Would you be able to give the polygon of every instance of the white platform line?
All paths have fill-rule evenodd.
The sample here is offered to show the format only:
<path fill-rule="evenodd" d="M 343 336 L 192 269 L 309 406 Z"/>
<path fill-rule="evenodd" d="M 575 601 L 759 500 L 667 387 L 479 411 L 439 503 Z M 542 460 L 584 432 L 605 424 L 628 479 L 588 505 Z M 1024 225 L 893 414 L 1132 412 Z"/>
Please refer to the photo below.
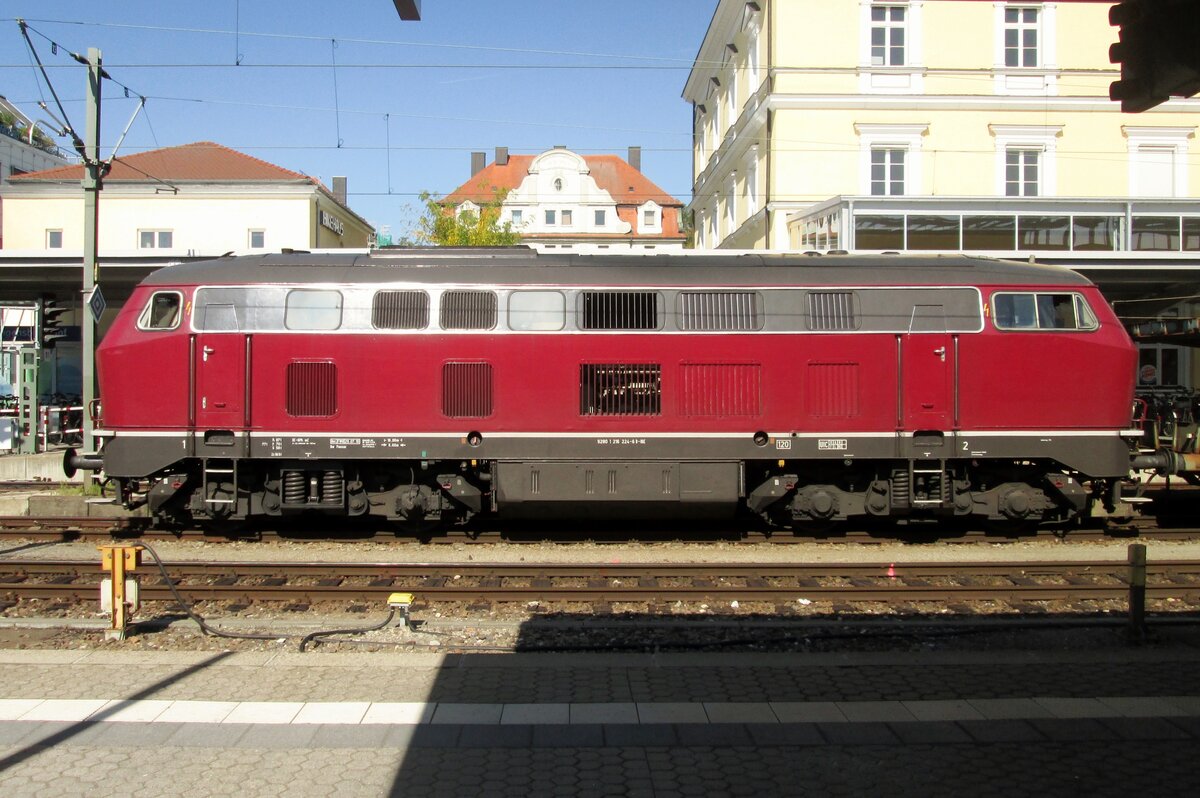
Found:
<path fill-rule="evenodd" d="M 0 699 L 0 721 L 116 722 L 157 723 L 229 723 L 357 725 L 405 725 L 436 724 L 492 725 L 507 724 L 676 724 L 833 722 L 837 723 L 958 721 L 970 719 L 1107 718 L 1200 716 L 1200 696 L 1165 697 L 1039 698 L 908 701 L 660 702 L 471 704 L 454 702 L 312 702 L 85 699 Z"/>

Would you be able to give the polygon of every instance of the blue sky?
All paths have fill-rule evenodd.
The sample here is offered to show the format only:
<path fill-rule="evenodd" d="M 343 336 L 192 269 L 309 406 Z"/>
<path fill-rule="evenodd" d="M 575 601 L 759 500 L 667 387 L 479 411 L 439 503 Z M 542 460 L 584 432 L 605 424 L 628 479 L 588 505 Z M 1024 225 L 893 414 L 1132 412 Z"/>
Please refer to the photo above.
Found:
<path fill-rule="evenodd" d="M 388 226 L 396 237 L 409 228 L 419 192 L 447 193 L 469 177 L 470 153 L 507 145 L 512 153 L 535 153 L 559 144 L 583 153 L 625 154 L 630 145 L 642 146 L 642 170 L 665 191 L 686 202 L 690 197 L 690 106 L 679 96 L 717 0 L 422 0 L 422 21 L 401 22 L 391 0 L 209 0 L 195 3 L 178 0 L 5 0 L 0 21 L 0 92 L 32 117 L 43 116 L 35 103 L 51 95 L 35 72 L 15 18 L 27 19 L 35 46 L 76 129 L 83 132 L 85 72 L 65 54 L 98 46 L 111 77 L 148 101 L 144 113 L 133 123 L 120 155 L 209 139 L 287 168 L 320 177 L 328 185 L 335 174 L 348 177 L 351 208 L 379 227 Z M 106 81 L 102 140 L 107 157 L 137 105 L 120 86 Z M 61 46 L 53 55 L 49 39 Z"/>

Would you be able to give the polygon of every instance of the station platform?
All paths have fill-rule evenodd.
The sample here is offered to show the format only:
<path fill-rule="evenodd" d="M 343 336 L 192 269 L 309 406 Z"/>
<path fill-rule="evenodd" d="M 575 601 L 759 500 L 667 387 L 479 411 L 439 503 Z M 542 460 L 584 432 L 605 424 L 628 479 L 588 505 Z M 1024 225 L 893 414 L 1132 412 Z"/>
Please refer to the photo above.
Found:
<path fill-rule="evenodd" d="M 812 653 L 515 654 L 296 653 L 292 651 L 137 652 L 126 650 L 0 650 L 0 793 L 8 795 L 272 795 L 535 796 L 836 795 L 1109 796 L 1200 793 L 1200 644 L 1181 626 L 1147 647 L 1127 648 L 1114 641 L 1082 650 L 914 651 Z"/>

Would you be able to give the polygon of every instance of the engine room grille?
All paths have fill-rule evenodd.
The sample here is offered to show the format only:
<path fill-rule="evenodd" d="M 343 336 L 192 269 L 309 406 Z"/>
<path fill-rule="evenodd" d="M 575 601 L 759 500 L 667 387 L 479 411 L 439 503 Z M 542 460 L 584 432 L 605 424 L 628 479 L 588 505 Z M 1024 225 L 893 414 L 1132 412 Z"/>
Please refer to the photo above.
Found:
<path fill-rule="evenodd" d="M 606 415 L 637 415 L 642 416 L 659 415 L 661 411 L 661 366 L 657 364 L 582 364 L 580 368 L 580 379 L 581 393 L 580 413 L 585 416 Z"/>
<path fill-rule="evenodd" d="M 288 364 L 286 370 L 286 410 L 290 416 L 307 417 L 333 416 L 337 411 L 337 368 L 333 362 L 308 362 L 297 361 Z"/>
<path fill-rule="evenodd" d="M 680 372 L 679 413 L 686 416 L 752 416 L 761 414 L 760 375 L 760 364 L 682 364 Z"/>
<path fill-rule="evenodd" d="M 758 293 L 754 292 L 684 292 L 679 294 L 679 322 L 681 330 L 692 331 L 735 331 L 760 329 Z"/>
<path fill-rule="evenodd" d="M 491 363 L 447 363 L 443 365 L 442 386 L 442 411 L 445 416 L 454 418 L 491 416 L 493 409 L 493 377 Z"/>
<path fill-rule="evenodd" d="M 429 296 L 423 291 L 382 290 L 375 293 L 372 306 L 372 325 L 377 329 L 423 329 L 428 326 L 429 314 Z"/>
<path fill-rule="evenodd" d="M 858 321 L 856 316 L 855 299 L 853 292 L 845 291 L 823 291 L 821 292 L 808 292 L 807 299 L 809 329 L 820 331 L 835 331 L 854 330 L 858 328 Z"/>
<path fill-rule="evenodd" d="M 658 293 L 643 291 L 583 291 L 582 296 L 581 330 L 654 330 L 659 328 L 658 309 Z"/>
<path fill-rule="evenodd" d="M 833 363 L 808 363 L 805 392 L 808 415 L 815 417 L 847 417 L 859 415 L 859 364 L 851 362 Z"/>
<path fill-rule="evenodd" d="M 497 295 L 491 291 L 463 290 L 453 290 L 442 293 L 439 316 L 440 326 L 444 329 L 486 330 L 495 327 L 497 318 Z"/>

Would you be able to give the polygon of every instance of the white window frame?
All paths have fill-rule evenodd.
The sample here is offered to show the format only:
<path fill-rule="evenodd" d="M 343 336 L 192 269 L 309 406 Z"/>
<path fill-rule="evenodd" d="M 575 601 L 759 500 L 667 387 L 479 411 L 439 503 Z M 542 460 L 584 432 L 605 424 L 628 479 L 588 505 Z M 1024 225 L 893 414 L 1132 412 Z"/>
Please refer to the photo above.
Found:
<path fill-rule="evenodd" d="M 728 180 L 725 201 L 725 211 L 724 218 L 726 229 L 725 235 L 728 237 L 734 234 L 738 228 L 736 200 L 737 198 L 737 172 L 732 172 Z"/>
<path fill-rule="evenodd" d="M 761 27 L 761 17 L 760 13 L 753 13 L 746 27 L 747 68 L 748 94 L 753 95 L 757 92 L 760 81 L 759 34 Z"/>
<path fill-rule="evenodd" d="M 648 201 L 638 207 L 638 217 L 640 230 L 648 232 L 662 232 L 662 208 L 656 203 L 652 201 Z M 647 214 L 651 214 L 651 222 L 645 221 Z"/>
<path fill-rule="evenodd" d="M 247 249 L 266 249 L 266 230 L 261 228 L 252 228 L 247 230 Z M 253 242 L 255 234 L 261 234 L 262 238 L 262 244 L 256 247 Z"/>
<path fill-rule="evenodd" d="M 171 249 L 175 248 L 173 232 L 174 233 L 173 229 L 159 228 L 143 228 L 137 230 L 137 239 L 138 249 Z M 142 246 L 142 238 L 144 234 L 149 234 L 153 237 L 151 246 Z M 163 234 L 168 234 L 171 238 L 171 243 L 165 246 L 161 243 Z"/>
<path fill-rule="evenodd" d="M 1018 146 L 1009 146 L 1005 151 L 1005 160 L 1004 195 L 1008 197 L 1035 197 L 1042 196 L 1042 184 L 1043 152 L 1040 147 Z M 1017 177 L 1015 181 L 1009 179 L 1009 168 L 1013 159 L 1016 159 Z M 1035 176 L 1033 181 L 1026 180 L 1026 171 L 1031 165 L 1035 171 Z"/>
<path fill-rule="evenodd" d="M 553 209 L 544 209 L 543 218 L 543 222 L 544 226 L 549 227 L 557 226 L 557 212 Z"/>
<path fill-rule="evenodd" d="M 1150 150 L 1173 150 L 1173 196 L 1178 197 L 1188 196 L 1188 162 L 1189 139 L 1195 136 L 1196 127 L 1168 127 L 1122 126 L 1122 131 L 1127 139 L 1129 170 L 1129 196 L 1142 196 L 1142 172 L 1141 168 L 1145 161 L 1145 153 Z"/>
<path fill-rule="evenodd" d="M 924 77 L 923 44 L 923 8 L 925 0 L 859 0 L 859 88 L 862 93 L 876 94 L 897 93 L 922 93 Z M 872 65 L 872 8 L 878 6 L 901 6 L 905 8 L 904 35 L 904 64 L 899 66 Z"/>
<path fill-rule="evenodd" d="M 509 213 L 510 215 L 510 224 L 514 227 L 519 227 L 524 224 L 523 209 L 511 209 Z"/>
<path fill-rule="evenodd" d="M 1058 94 L 1057 57 L 1057 3 L 1021 2 L 1007 2 L 993 0 L 994 52 L 993 59 L 994 89 L 998 95 L 1037 95 L 1052 96 Z M 1011 9 L 1036 9 L 1038 13 L 1038 61 L 1035 67 L 1016 66 L 1012 67 L 1006 65 L 1005 31 L 1009 28 L 1004 15 Z"/>
<path fill-rule="evenodd" d="M 929 124 L 890 124 L 856 123 L 855 128 L 860 141 L 859 194 L 871 196 L 871 177 L 872 151 L 876 149 L 902 149 L 906 151 L 904 162 L 904 195 L 916 195 L 922 192 L 922 159 L 921 155 L 922 141 L 929 128 Z"/>
<path fill-rule="evenodd" d="M 565 227 L 573 227 L 573 209 L 561 209 L 559 213 L 559 218 L 560 226 Z"/>
<path fill-rule="evenodd" d="M 1006 196 L 1006 179 L 1007 153 L 1009 149 L 1040 150 L 1038 196 L 1047 197 L 1057 196 L 1056 143 L 1064 127 L 1060 125 L 1043 126 L 991 124 L 989 130 L 995 139 L 995 195 L 1001 197 Z"/>
<path fill-rule="evenodd" d="M 64 244 L 63 229 L 59 228 L 45 229 L 45 249 L 62 249 Z M 53 244 L 51 238 L 53 234 L 58 234 L 58 241 L 57 245 Z"/>

